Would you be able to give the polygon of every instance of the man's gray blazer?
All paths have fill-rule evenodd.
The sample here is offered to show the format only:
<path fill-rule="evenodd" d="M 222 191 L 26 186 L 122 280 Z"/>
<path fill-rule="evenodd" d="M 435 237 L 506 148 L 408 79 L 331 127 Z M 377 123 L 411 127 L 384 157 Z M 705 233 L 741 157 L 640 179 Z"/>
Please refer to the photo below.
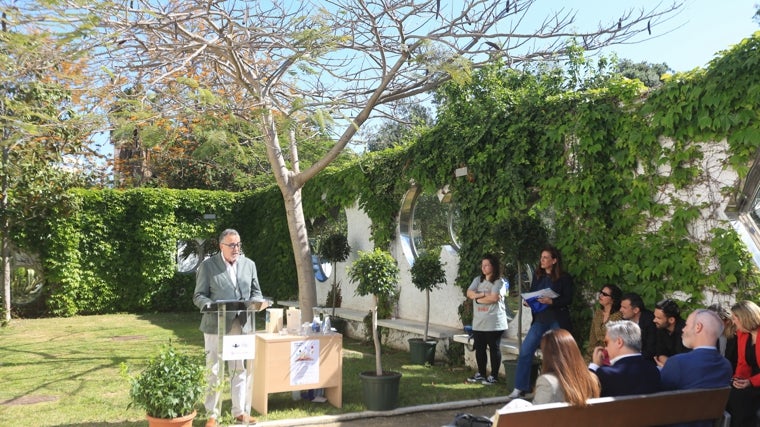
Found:
<path fill-rule="evenodd" d="M 256 264 L 241 254 L 236 262 L 236 268 L 237 284 L 231 281 L 226 269 L 226 265 L 221 252 L 201 262 L 196 274 L 196 285 L 193 296 L 193 302 L 200 310 L 208 303 L 221 300 L 262 299 L 263 296 L 258 282 Z M 203 314 L 199 330 L 209 334 L 218 334 L 217 312 L 207 312 Z M 231 311 L 226 313 L 226 333 L 230 330 L 233 320 L 239 312 Z M 246 324 L 246 317 L 243 313 L 239 319 L 244 332 L 250 332 L 251 326 Z"/>

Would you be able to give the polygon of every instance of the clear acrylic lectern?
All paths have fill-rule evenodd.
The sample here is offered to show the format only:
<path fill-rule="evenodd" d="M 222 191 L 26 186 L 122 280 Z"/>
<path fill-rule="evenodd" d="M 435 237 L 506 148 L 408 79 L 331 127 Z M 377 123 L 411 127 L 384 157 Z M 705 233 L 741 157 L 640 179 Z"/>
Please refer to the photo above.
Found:
<path fill-rule="evenodd" d="M 218 373 L 217 377 L 218 383 L 209 386 L 218 387 L 226 380 L 225 372 L 226 362 L 230 360 L 242 360 L 235 357 L 231 358 L 225 354 L 224 338 L 226 334 L 227 312 L 236 312 L 240 315 L 244 314 L 246 320 L 242 335 L 246 337 L 246 343 L 250 342 L 250 348 L 254 349 L 256 327 L 255 322 L 255 312 L 265 308 L 269 305 L 266 299 L 256 299 L 244 300 L 218 300 L 207 304 L 201 309 L 202 313 L 217 312 L 218 327 L 217 331 L 218 341 L 217 347 Z M 245 358 L 246 376 L 246 382 L 245 387 L 246 393 L 244 410 L 247 414 L 251 415 L 252 397 L 251 388 L 253 377 L 253 356 Z M 215 406 L 217 415 L 221 417 L 222 393 L 216 393 L 216 399 Z"/>

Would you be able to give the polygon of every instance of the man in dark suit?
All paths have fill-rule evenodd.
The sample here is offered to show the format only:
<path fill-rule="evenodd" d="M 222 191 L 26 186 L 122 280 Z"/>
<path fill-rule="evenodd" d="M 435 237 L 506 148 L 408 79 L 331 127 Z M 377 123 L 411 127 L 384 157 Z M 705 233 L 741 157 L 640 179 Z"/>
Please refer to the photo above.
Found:
<path fill-rule="evenodd" d="M 620 311 L 624 320 L 628 320 L 632 321 L 638 325 L 641 331 L 641 354 L 647 360 L 654 362 L 656 343 L 656 326 L 654 322 L 654 313 L 646 308 L 642 298 L 639 294 L 631 292 L 624 294 L 621 300 Z"/>
<path fill-rule="evenodd" d="M 726 387 L 730 385 L 733 369 L 730 362 L 720 354 L 715 344 L 717 340 L 721 335 L 724 327 L 720 318 L 715 312 L 705 309 L 698 309 L 689 315 L 682 332 L 682 339 L 684 346 L 693 350 L 691 352 L 677 354 L 669 357 L 661 370 L 662 385 L 664 390 L 678 390 Z M 701 421 L 684 425 L 699 427 L 707 427 L 712 425 L 713 421 Z"/>
<path fill-rule="evenodd" d="M 641 355 L 641 331 L 638 325 L 631 321 L 624 320 L 606 323 L 607 330 L 605 338 L 605 347 L 596 347 L 593 352 L 592 359 L 589 369 L 595 372 L 601 384 L 601 396 L 621 396 L 625 395 L 653 393 L 661 390 L 661 383 L 659 370 L 656 366 Z M 605 350 L 610 360 L 609 367 L 603 364 Z"/>
<path fill-rule="evenodd" d="M 263 310 L 267 305 L 263 298 L 258 281 L 256 266 L 254 262 L 243 255 L 241 249 L 241 241 L 238 232 L 232 229 L 227 229 L 220 234 L 219 241 L 220 252 L 201 263 L 196 274 L 196 285 L 193 297 L 194 304 L 201 309 L 216 301 L 225 300 L 246 300 L 255 299 L 263 301 L 259 308 Z M 218 332 L 217 312 L 204 312 L 200 327 L 204 335 L 204 342 L 207 364 L 209 368 L 209 389 L 205 402 L 205 407 L 209 415 L 206 427 L 218 427 L 217 401 L 220 397 L 219 386 L 221 380 L 218 376 L 220 359 L 218 360 Z M 248 424 L 257 422 L 245 412 L 246 380 L 247 374 L 243 360 L 229 360 L 228 364 L 231 380 L 231 412 L 236 421 Z M 228 311 L 226 315 L 226 335 L 241 334 L 250 330 L 251 326 L 247 320 L 244 312 Z"/>

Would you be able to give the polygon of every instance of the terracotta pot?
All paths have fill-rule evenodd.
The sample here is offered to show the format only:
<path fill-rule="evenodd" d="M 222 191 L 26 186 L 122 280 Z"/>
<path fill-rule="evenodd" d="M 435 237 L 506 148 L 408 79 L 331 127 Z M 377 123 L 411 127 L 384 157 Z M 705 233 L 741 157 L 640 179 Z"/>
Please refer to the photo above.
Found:
<path fill-rule="evenodd" d="M 147 420 L 150 427 L 192 427 L 192 422 L 198 412 L 194 411 L 192 413 L 185 416 L 171 419 L 156 418 L 146 415 Z"/>

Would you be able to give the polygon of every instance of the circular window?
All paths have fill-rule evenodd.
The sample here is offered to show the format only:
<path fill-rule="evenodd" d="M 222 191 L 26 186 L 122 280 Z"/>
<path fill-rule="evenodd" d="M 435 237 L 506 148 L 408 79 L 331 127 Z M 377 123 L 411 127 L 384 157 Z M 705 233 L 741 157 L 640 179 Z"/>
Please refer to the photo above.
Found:
<path fill-rule="evenodd" d="M 11 301 L 17 305 L 24 305 L 34 302 L 41 295 L 44 285 L 44 278 L 41 273 L 42 269 L 40 264 L 37 258 L 24 253 L 16 252 L 12 255 L 11 264 Z"/>
<path fill-rule="evenodd" d="M 195 271 L 202 261 L 216 254 L 219 251 L 216 238 L 205 239 L 196 238 L 177 241 L 176 248 L 176 257 L 177 271 L 181 273 L 191 273 Z"/>
<path fill-rule="evenodd" d="M 193 272 L 199 264 L 201 260 L 201 241 L 194 239 L 189 240 L 178 240 L 176 246 L 177 250 L 176 255 L 177 271 L 183 273 Z"/>
<path fill-rule="evenodd" d="M 419 186 L 413 185 L 406 193 L 403 200 L 400 215 L 400 232 L 403 251 L 410 265 L 412 265 L 417 256 L 429 250 L 438 250 L 442 247 L 449 246 L 457 251 L 459 247 L 457 237 L 460 224 L 459 217 L 459 210 L 455 203 L 451 202 L 450 193 L 441 191 L 436 194 L 424 193 Z"/>

